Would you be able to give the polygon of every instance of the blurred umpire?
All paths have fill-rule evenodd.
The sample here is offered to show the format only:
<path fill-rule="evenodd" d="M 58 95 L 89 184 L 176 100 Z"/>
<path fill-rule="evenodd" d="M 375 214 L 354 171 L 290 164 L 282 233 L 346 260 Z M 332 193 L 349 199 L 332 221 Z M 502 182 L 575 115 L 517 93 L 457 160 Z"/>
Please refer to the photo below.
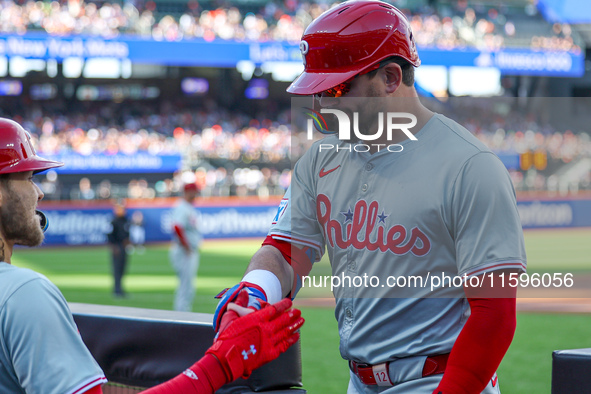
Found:
<path fill-rule="evenodd" d="M 118 298 L 127 297 L 122 287 L 122 279 L 126 270 L 128 259 L 126 248 L 129 244 L 130 228 L 130 223 L 126 215 L 126 209 L 122 202 L 114 205 L 114 217 L 111 223 L 111 232 L 107 235 L 108 241 L 111 246 L 112 268 L 114 283 L 113 295 Z"/>
<path fill-rule="evenodd" d="M 44 195 L 33 181 L 33 174 L 64 165 L 37 156 L 27 132 L 16 122 L 0 118 L 0 393 L 23 393 L 54 394 L 83 393 L 102 394 L 101 385 L 106 382 L 105 375 L 82 341 L 66 301 L 58 288 L 42 275 L 30 270 L 10 265 L 14 245 L 37 246 L 42 243 L 47 223 L 46 216 L 35 208 Z M 225 333 L 220 335 L 204 357 L 173 379 L 148 390 L 149 394 L 196 393 L 212 393 L 223 385 L 241 376 L 248 377 L 253 370 L 276 357 L 297 341 L 299 335 L 296 331 L 303 323 L 299 310 L 291 309 L 290 301 L 265 306 L 258 312 L 247 309 L 248 295 L 243 292 L 231 307 L 228 321 L 232 321 Z"/>

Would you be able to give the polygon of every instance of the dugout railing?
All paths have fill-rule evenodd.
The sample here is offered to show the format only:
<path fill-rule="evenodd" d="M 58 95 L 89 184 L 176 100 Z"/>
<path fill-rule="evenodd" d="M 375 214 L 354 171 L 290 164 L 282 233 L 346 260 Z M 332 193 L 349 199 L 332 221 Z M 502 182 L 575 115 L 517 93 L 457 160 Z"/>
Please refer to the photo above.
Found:
<path fill-rule="evenodd" d="M 202 357 L 213 342 L 214 332 L 212 328 L 213 315 L 208 314 L 142 309 L 138 308 L 70 303 L 70 307 L 83 340 L 105 373 L 110 383 L 105 386 L 103 391 L 107 394 L 122 394 L 135 393 L 173 378 Z M 239 379 L 221 388 L 217 393 L 250 393 L 254 392 L 302 394 L 306 392 L 302 387 L 301 349 L 299 341 L 277 359 L 254 371 L 247 380 Z"/>

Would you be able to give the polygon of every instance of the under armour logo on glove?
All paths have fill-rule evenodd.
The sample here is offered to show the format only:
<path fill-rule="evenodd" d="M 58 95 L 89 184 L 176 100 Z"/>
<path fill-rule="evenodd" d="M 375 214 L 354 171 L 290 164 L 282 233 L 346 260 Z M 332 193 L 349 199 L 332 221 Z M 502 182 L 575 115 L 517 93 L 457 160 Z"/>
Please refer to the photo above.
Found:
<path fill-rule="evenodd" d="M 242 353 L 244 360 L 247 360 L 248 358 L 248 354 L 256 354 L 256 349 L 254 345 L 250 345 L 250 350 L 248 352 L 243 350 Z"/>

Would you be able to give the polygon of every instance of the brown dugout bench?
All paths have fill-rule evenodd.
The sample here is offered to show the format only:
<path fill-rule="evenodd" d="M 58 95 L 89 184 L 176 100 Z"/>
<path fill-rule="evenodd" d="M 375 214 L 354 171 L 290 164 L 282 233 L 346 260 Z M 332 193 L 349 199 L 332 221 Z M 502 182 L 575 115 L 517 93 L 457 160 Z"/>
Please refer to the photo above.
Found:
<path fill-rule="evenodd" d="M 155 310 L 125 307 L 70 303 L 70 307 L 81 335 L 86 345 L 105 373 L 110 383 L 103 388 L 104 394 L 120 394 L 135 393 L 173 378 L 202 357 L 213 342 L 214 332 L 212 327 L 213 315 L 196 313 Z M 247 380 L 239 379 L 221 388 L 217 393 L 245 393 L 260 392 L 278 394 L 302 394 L 307 392 L 302 387 L 301 349 L 299 341 L 277 359 L 254 371 Z"/>

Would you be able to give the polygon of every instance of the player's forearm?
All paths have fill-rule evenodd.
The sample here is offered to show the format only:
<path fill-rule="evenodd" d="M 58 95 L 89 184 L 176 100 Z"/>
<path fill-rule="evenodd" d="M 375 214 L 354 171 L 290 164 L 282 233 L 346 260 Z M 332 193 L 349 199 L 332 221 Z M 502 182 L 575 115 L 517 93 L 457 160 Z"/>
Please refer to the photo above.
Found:
<path fill-rule="evenodd" d="M 442 380 L 435 393 L 448 394 L 467 394 L 480 393 L 487 385 L 493 376 L 510 345 L 514 334 L 516 325 L 515 318 L 515 299 L 472 299 L 470 303 L 472 308 L 472 313 L 454 345 Z"/>
<path fill-rule="evenodd" d="M 263 245 L 253 256 L 249 265 L 245 273 L 246 274 L 254 270 L 264 270 L 269 271 L 275 275 L 279 280 L 283 297 L 287 296 L 290 292 L 292 288 L 294 272 L 292 268 L 277 248 L 269 245 Z"/>
<path fill-rule="evenodd" d="M 516 327 L 516 288 L 503 288 L 496 275 L 494 284 L 489 289 L 465 289 L 470 303 L 471 314 L 456 341 L 452 349 L 442 381 L 434 393 L 449 394 L 466 394 L 479 393 L 485 388 L 497 369 L 512 341 Z M 481 292 L 489 297 L 475 297 L 474 294 Z"/>

